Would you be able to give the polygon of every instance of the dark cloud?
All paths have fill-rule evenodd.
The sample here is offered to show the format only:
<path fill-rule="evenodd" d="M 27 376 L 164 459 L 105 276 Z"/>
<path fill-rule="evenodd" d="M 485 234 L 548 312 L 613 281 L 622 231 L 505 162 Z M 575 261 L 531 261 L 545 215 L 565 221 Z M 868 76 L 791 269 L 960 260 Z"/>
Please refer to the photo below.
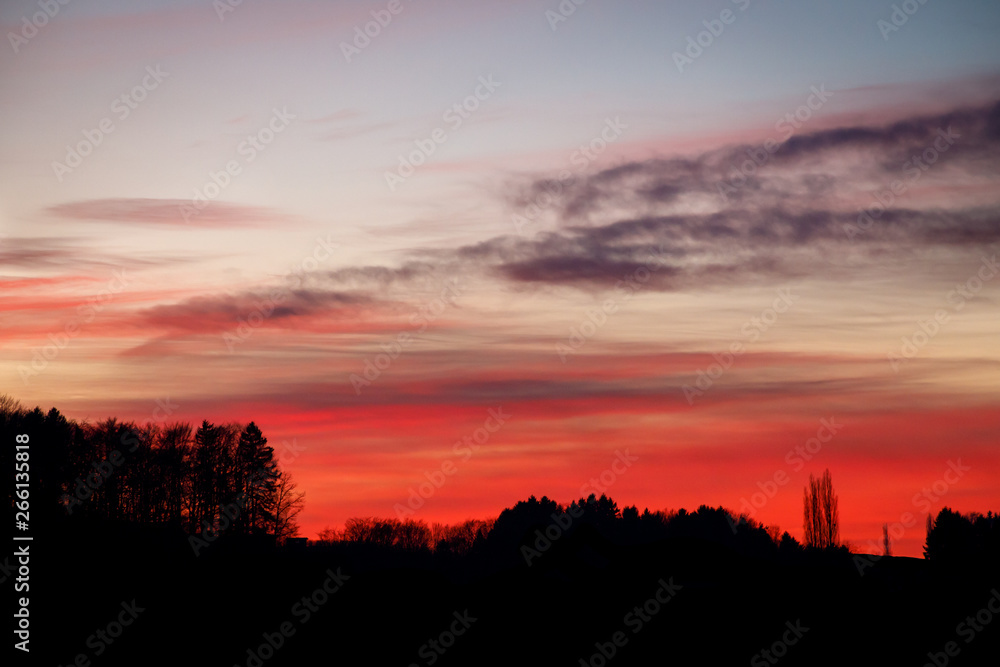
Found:
<path fill-rule="evenodd" d="M 792 136 L 782 144 L 781 149 L 774 154 L 780 160 L 792 160 L 812 155 L 846 149 L 872 150 L 890 153 L 920 151 L 932 144 L 941 130 L 953 129 L 963 136 L 957 150 L 964 147 L 975 149 L 987 147 L 1000 141 L 1000 101 L 989 106 L 951 111 L 947 113 L 902 120 L 882 127 L 849 127 Z"/>
<path fill-rule="evenodd" d="M 170 330 L 179 330 L 200 333 L 212 333 L 232 328 L 245 321 L 254 313 L 259 314 L 263 321 L 278 322 L 294 317 L 340 315 L 348 316 L 360 308 L 375 303 L 371 296 L 360 294 L 302 289 L 284 289 L 279 287 L 266 292 L 246 292 L 229 295 L 217 295 L 192 298 L 179 303 L 152 307 L 142 313 L 141 318 L 144 324 Z"/>
<path fill-rule="evenodd" d="M 340 285 L 362 288 L 374 288 L 386 289 L 394 285 L 411 283 L 415 281 L 423 280 L 437 272 L 440 267 L 425 261 L 411 261 L 398 268 L 375 266 L 349 267 L 323 273 L 324 279 Z"/>
<path fill-rule="evenodd" d="M 688 158 L 660 158 L 617 165 L 590 175 L 560 179 L 544 178 L 514 186 L 506 198 L 518 208 L 550 206 L 562 228 L 527 238 L 505 237 L 458 249 L 456 256 L 488 263 L 495 272 L 513 282 L 591 287 L 612 285 L 648 265 L 649 248 L 657 248 L 659 267 L 650 288 L 671 290 L 722 283 L 769 281 L 809 275 L 832 279 L 843 273 L 843 257 L 882 262 L 891 257 L 965 246 L 990 247 L 1000 242 L 1000 205 L 946 200 L 937 208 L 914 206 L 905 193 L 912 187 L 965 187 L 972 180 L 996 182 L 1000 160 L 1000 103 L 905 119 L 877 127 L 848 127 L 793 135 L 748 176 L 733 180 L 732 175 L 752 154 L 767 155 L 760 145 L 729 146 Z M 883 206 L 874 195 L 887 190 L 893 182 L 904 184 L 903 192 Z M 916 156 L 927 156 L 923 166 L 912 160 Z M 685 197 L 694 205 L 680 206 Z"/>
<path fill-rule="evenodd" d="M 887 258 L 973 246 L 984 250 L 1000 243 L 1000 211 L 989 207 L 952 210 L 891 209 L 884 212 L 872 211 L 871 223 L 859 228 L 859 212 L 765 208 L 754 210 L 735 209 L 706 214 L 638 217 L 599 226 L 575 226 L 556 232 L 539 233 L 530 238 L 503 236 L 459 248 L 419 251 L 434 261 L 411 261 L 398 268 L 360 267 L 328 272 L 323 279 L 341 287 L 385 291 L 395 287 L 439 286 L 447 275 L 489 275 L 515 286 L 568 286 L 590 291 L 624 289 L 622 282 L 657 291 L 675 291 L 741 284 L 767 284 L 809 277 L 840 279 L 858 272 L 865 262 L 875 268 L 885 265 Z M 850 256 L 863 263 L 847 267 L 844 258 Z"/>
<path fill-rule="evenodd" d="M 611 289 L 641 277 L 643 289 L 673 291 L 741 284 L 766 284 L 802 278 L 841 279 L 869 267 L 873 272 L 895 258 L 972 246 L 986 251 L 1000 242 L 1000 206 L 954 202 L 951 208 L 920 208 L 902 196 L 885 210 L 874 197 L 873 188 L 887 188 L 894 179 L 904 178 L 903 163 L 915 152 L 921 153 L 949 129 L 960 137 L 939 156 L 948 169 L 936 166 L 913 183 L 942 187 L 942 173 L 997 179 L 987 167 L 1000 162 L 1000 103 L 982 107 L 906 119 L 878 127 L 847 127 L 792 136 L 754 176 L 741 182 L 733 195 L 720 199 L 719 186 L 754 146 L 729 146 L 692 157 L 652 159 L 623 164 L 591 174 L 560 179 L 542 178 L 517 186 L 508 195 L 509 201 L 524 204 L 545 199 L 563 223 L 559 229 L 526 236 L 504 235 L 461 247 L 412 250 L 400 267 L 354 266 L 309 276 L 308 283 L 316 291 L 300 294 L 277 317 L 356 304 L 343 295 L 407 293 L 436 288 L 453 276 L 492 276 L 513 287 L 569 286 L 590 291 Z M 241 300 L 188 302 L 179 314 L 224 319 L 227 323 L 251 310 L 246 302 Z M 696 206 L 677 204 L 690 196 L 701 197 Z M 175 311 L 155 311 L 165 322 Z"/>
<path fill-rule="evenodd" d="M 1000 242 L 1000 216 L 995 209 L 937 210 L 892 209 L 876 216 L 864 229 L 858 228 L 859 213 L 822 210 L 791 211 L 780 207 L 756 210 L 731 210 L 701 215 L 640 217 L 598 226 L 576 226 L 557 232 L 540 233 L 529 239 L 505 236 L 442 253 L 459 259 L 468 270 L 482 269 L 512 283 L 572 286 L 587 290 L 606 289 L 641 278 L 643 288 L 668 291 L 723 285 L 772 282 L 812 276 L 834 279 L 846 274 L 841 259 L 849 254 L 882 262 L 888 248 L 897 254 L 958 246 L 989 246 Z"/>
<path fill-rule="evenodd" d="M 933 146 L 943 132 L 952 131 L 958 138 L 939 156 L 942 164 L 967 173 L 996 172 L 1000 166 L 1000 101 L 988 105 L 908 118 L 881 126 L 860 126 L 796 133 L 786 139 L 780 132 L 771 137 L 778 147 L 771 155 L 763 149 L 763 142 L 725 147 L 690 157 L 658 158 L 622 164 L 588 175 L 538 179 L 513 185 L 504 197 L 517 212 L 529 209 L 533 204 L 552 210 L 564 225 L 607 223 L 598 214 L 615 215 L 617 211 L 630 210 L 638 216 L 662 211 L 665 205 L 677 204 L 684 196 L 721 207 L 775 205 L 783 200 L 854 191 L 872 181 L 899 179 L 907 162 Z M 849 163 L 852 178 L 845 179 L 835 168 Z"/>

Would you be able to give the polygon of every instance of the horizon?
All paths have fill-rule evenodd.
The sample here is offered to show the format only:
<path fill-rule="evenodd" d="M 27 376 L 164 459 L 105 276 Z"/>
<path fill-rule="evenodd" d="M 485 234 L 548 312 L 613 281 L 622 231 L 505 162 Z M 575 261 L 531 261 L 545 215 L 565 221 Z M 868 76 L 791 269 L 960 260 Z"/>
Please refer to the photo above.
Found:
<path fill-rule="evenodd" d="M 900 525 L 895 554 L 921 557 L 926 514 L 1000 510 L 1000 349 L 996 346 L 1000 264 L 1000 5 L 979 0 L 950 3 L 783 3 L 764 0 L 481 3 L 411 1 L 255 4 L 114 0 L 53 6 L 21 1 L 1 7 L 4 153 L 0 161 L 0 364 L 4 394 L 79 421 L 256 423 L 306 496 L 299 522 L 305 538 L 355 517 L 393 517 L 423 483 L 435 487 L 409 517 L 432 524 L 491 518 L 529 495 L 568 504 L 592 492 L 649 511 L 722 507 L 803 538 L 802 489 L 829 469 L 840 502 L 841 538 L 863 553 L 880 543 L 883 524 Z"/>

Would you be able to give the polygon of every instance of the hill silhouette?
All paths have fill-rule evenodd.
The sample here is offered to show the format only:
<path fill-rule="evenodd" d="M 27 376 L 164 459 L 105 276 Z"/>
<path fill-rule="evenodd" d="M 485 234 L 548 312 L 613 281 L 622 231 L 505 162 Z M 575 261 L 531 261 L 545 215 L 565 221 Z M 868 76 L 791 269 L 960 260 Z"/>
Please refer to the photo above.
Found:
<path fill-rule="evenodd" d="M 383 665 L 494 665 L 803 664 L 994 664 L 1000 645 L 1000 526 L 995 513 L 963 515 L 944 507 L 929 525 L 924 559 L 852 554 L 845 546 L 815 549 L 719 506 L 669 512 L 620 508 L 611 497 L 593 495 L 563 504 L 544 496 L 516 502 L 493 519 L 473 520 L 454 526 L 429 525 L 412 519 L 360 517 L 311 541 L 294 540 L 294 522 L 281 526 L 271 484 L 252 488 L 253 471 L 264 469 L 275 483 L 282 476 L 256 427 L 205 423 L 177 448 L 183 424 L 155 433 L 110 419 L 93 426 L 68 421 L 57 412 L 6 408 L 0 415 L 4 470 L 14 470 L 14 434 L 31 434 L 31 657 L 47 664 L 205 664 L 259 666 L 349 662 Z M 71 507 L 67 501 L 88 467 L 95 474 L 90 495 Z M 13 582 L 18 568 L 13 556 L 3 562 L 5 586 Z M 122 438 L 140 443 L 126 459 Z M 239 512 L 227 520 L 226 504 L 239 502 Z M 8 491 L 12 511 L 18 498 Z"/>

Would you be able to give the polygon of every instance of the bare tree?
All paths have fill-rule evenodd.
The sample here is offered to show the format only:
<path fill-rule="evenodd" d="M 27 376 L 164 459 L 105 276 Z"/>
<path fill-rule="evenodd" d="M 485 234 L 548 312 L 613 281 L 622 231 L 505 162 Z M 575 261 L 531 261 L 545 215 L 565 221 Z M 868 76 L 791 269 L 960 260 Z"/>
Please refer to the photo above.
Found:
<path fill-rule="evenodd" d="M 429 549 L 431 545 L 431 532 L 425 521 L 419 521 L 407 519 L 402 521 L 398 521 L 395 527 L 394 545 L 405 550 L 412 551 L 417 551 L 423 549 Z"/>
<path fill-rule="evenodd" d="M 162 474 L 161 482 L 164 492 L 164 517 L 169 521 L 181 525 L 186 500 L 189 496 L 190 474 L 190 453 L 193 441 L 193 430 L 189 423 L 175 423 L 167 426 L 160 441 L 159 456 Z"/>
<path fill-rule="evenodd" d="M 827 469 L 818 481 L 810 474 L 809 486 L 804 489 L 804 529 L 806 545 L 821 548 L 834 547 L 839 546 L 839 521 L 838 498 L 833 489 L 830 473 Z"/>
<path fill-rule="evenodd" d="M 279 543 L 283 543 L 287 538 L 297 536 L 299 529 L 296 518 L 304 507 L 304 493 L 296 491 L 297 485 L 292 479 L 289 473 L 284 472 L 279 475 L 275 485 L 274 500 L 274 535 Z"/>
<path fill-rule="evenodd" d="M 469 553 L 478 540 L 485 540 L 493 524 L 493 520 L 484 520 L 469 519 L 462 523 L 451 525 L 446 525 L 435 523 L 432 529 L 432 537 L 431 542 L 437 550 L 447 551 L 459 555 L 464 555 Z"/>
<path fill-rule="evenodd" d="M 883 548 L 884 556 L 892 556 L 892 552 L 890 539 L 888 531 L 888 525 L 884 523 L 882 529 L 883 527 Z"/>
<path fill-rule="evenodd" d="M 5 393 L 0 395 L 0 415 L 7 417 L 20 416 L 27 413 L 27 411 L 19 400 Z"/>
<path fill-rule="evenodd" d="M 322 530 L 318 532 L 317 539 L 318 542 L 326 544 L 332 544 L 335 542 L 340 541 L 341 536 L 336 529 L 329 526 L 327 526 Z"/>

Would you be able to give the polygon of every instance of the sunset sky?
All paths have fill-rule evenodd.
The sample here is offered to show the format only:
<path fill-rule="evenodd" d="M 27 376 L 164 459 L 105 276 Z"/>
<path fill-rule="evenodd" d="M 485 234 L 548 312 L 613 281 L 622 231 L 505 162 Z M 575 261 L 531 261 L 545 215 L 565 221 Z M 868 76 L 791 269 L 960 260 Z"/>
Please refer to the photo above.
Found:
<path fill-rule="evenodd" d="M 306 537 L 353 516 L 392 516 L 428 478 L 442 480 L 411 518 L 445 522 L 488 517 L 533 494 L 566 503 L 593 491 L 651 510 L 723 505 L 802 537 L 802 487 L 829 468 L 840 502 L 842 537 L 866 552 L 885 524 L 898 523 L 897 553 L 920 556 L 926 512 L 1000 510 L 1000 4 L 992 1 L 591 0 L 324 2 L 247 0 L 14 2 L 0 6 L 4 43 L 0 49 L 0 392 L 80 420 L 257 422 L 307 496 L 300 522 Z"/>

